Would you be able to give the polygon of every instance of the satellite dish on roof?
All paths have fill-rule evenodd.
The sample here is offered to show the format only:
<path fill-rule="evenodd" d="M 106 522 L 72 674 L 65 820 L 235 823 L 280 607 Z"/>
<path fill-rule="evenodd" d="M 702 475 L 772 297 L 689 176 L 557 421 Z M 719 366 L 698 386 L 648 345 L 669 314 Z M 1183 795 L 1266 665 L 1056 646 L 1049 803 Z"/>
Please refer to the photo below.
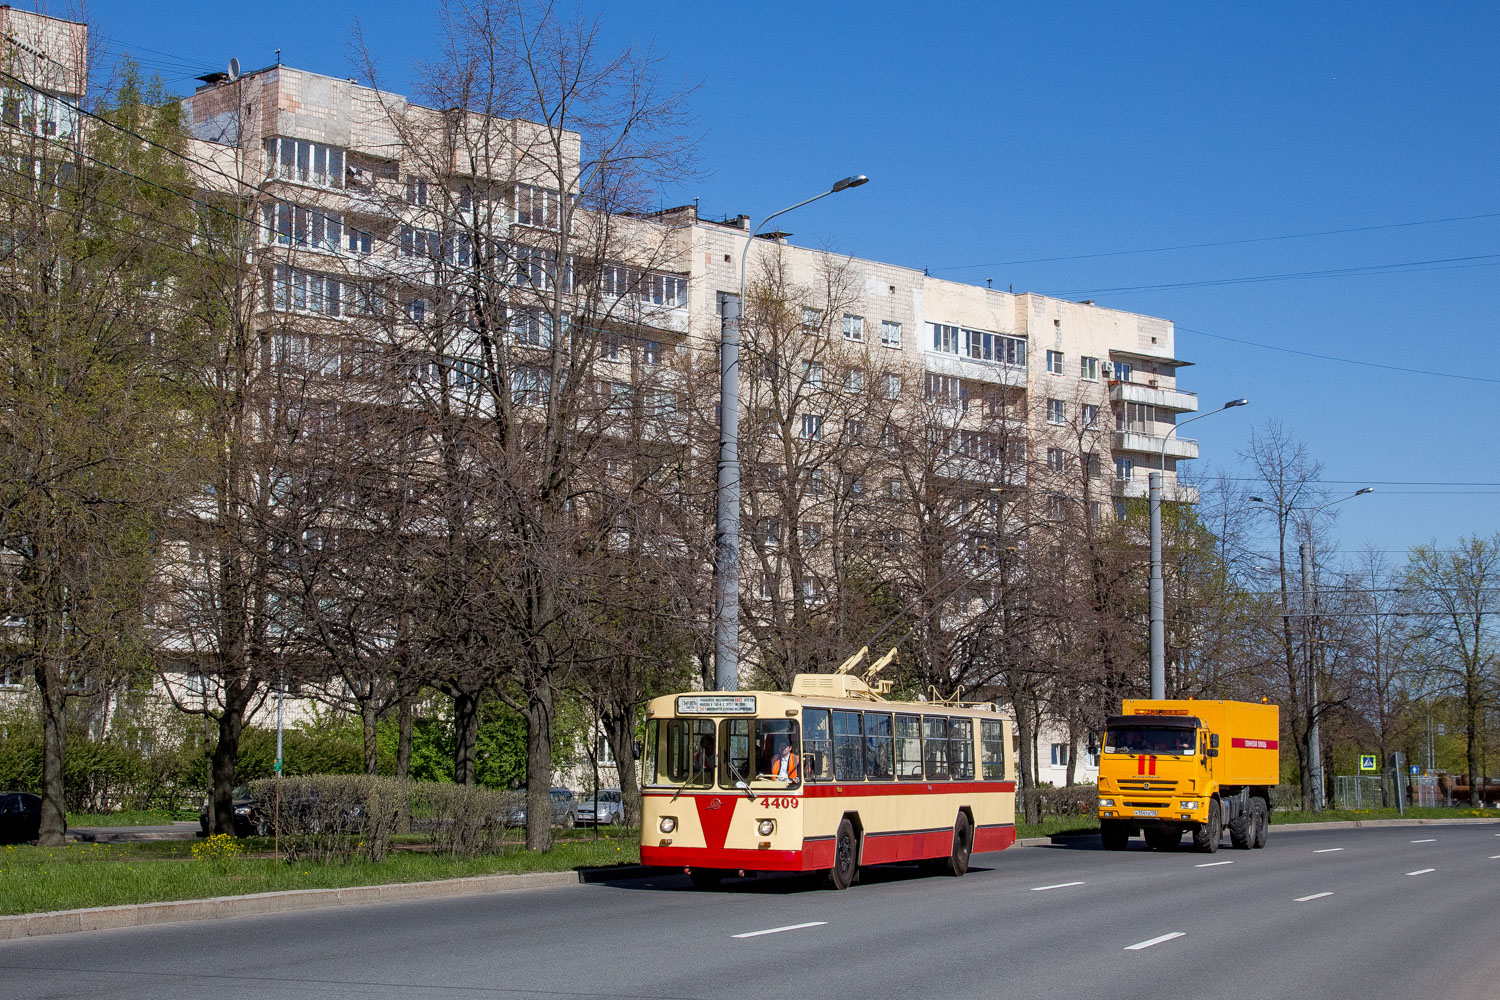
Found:
<path fill-rule="evenodd" d="M 241 74 L 241 67 L 238 59 L 233 57 L 229 60 L 228 67 L 228 77 L 230 82 L 237 80 Z"/>

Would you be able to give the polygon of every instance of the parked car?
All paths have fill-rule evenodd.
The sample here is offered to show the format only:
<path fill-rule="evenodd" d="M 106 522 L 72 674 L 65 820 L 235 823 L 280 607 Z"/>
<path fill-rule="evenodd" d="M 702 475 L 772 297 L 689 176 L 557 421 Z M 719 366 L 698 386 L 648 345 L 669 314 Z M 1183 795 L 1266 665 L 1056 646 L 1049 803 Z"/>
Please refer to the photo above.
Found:
<path fill-rule="evenodd" d="M 575 811 L 576 819 L 580 824 L 611 825 L 620 823 L 624 817 L 623 803 L 620 789 L 598 789 L 597 796 L 586 794 L 579 797 Z"/>
<path fill-rule="evenodd" d="M 22 792 L 0 792 L 0 843 L 11 844 L 37 840 L 39 833 L 42 798 L 34 794 Z"/>
<path fill-rule="evenodd" d="M 551 813 L 552 824 L 566 828 L 573 828 L 577 822 L 577 806 L 573 791 L 564 787 L 552 787 L 550 791 Z M 523 804 L 511 809 L 507 816 L 507 824 L 513 826 L 525 825 L 527 812 L 524 803 L 525 788 L 516 790 L 523 796 Z"/>
<path fill-rule="evenodd" d="M 236 837 L 265 836 L 270 835 L 270 818 L 261 811 L 257 802 L 250 794 L 248 786 L 243 785 L 232 788 L 233 828 Z M 201 836 L 208 836 L 210 828 L 211 799 L 206 799 L 200 811 L 200 820 Z"/>

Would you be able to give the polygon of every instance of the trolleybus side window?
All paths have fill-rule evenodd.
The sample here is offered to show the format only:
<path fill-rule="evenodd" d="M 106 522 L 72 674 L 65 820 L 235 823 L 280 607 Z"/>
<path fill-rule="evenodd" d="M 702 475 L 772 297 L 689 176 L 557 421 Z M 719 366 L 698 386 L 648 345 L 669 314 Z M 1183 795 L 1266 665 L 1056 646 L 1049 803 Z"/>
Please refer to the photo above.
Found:
<path fill-rule="evenodd" d="M 974 780 L 974 753 L 973 720 L 965 718 L 954 718 L 950 720 L 949 759 L 950 777 L 960 780 Z"/>
<path fill-rule="evenodd" d="M 829 713 L 828 709 L 804 709 L 803 714 L 804 733 L 803 772 L 807 780 L 818 781 L 832 780 L 833 776 L 833 760 Z"/>
<path fill-rule="evenodd" d="M 865 731 L 865 776 L 872 780 L 890 780 L 893 775 L 893 757 L 891 715 L 884 713 L 864 713 Z"/>
<path fill-rule="evenodd" d="M 919 780 L 923 777 L 921 747 L 921 720 L 919 716 L 914 715 L 896 714 L 895 719 L 895 761 L 897 778 L 904 780 Z"/>
<path fill-rule="evenodd" d="M 835 775 L 839 781 L 860 780 L 864 777 L 862 719 L 860 712 L 832 711 Z"/>
<path fill-rule="evenodd" d="M 941 716 L 924 716 L 923 721 L 924 727 L 925 773 L 927 780 L 944 779 L 948 778 L 948 718 Z"/>
<path fill-rule="evenodd" d="M 981 745 L 981 771 L 983 779 L 996 780 L 1005 778 L 1005 751 L 1006 747 L 1002 721 L 985 719 L 980 721 Z"/>
<path fill-rule="evenodd" d="M 667 719 L 666 780 L 673 783 L 706 788 L 713 784 L 713 758 L 714 722 L 710 719 Z"/>

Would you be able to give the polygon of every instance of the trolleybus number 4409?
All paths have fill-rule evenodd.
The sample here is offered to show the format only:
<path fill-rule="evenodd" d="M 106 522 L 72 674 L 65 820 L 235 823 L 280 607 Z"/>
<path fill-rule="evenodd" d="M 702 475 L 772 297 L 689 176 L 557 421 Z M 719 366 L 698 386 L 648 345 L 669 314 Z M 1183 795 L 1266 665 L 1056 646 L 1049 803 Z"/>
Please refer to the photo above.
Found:
<path fill-rule="evenodd" d="M 799 797 L 771 797 L 763 796 L 761 799 L 762 804 L 767 808 L 776 809 L 795 809 L 799 808 Z"/>

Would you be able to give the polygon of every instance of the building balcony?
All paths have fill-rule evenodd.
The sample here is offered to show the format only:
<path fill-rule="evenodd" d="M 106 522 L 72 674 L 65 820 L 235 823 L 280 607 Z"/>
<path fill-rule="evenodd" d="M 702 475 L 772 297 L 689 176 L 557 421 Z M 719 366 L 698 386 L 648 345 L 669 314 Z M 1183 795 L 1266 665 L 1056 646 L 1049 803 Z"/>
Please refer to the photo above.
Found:
<path fill-rule="evenodd" d="M 1145 433 L 1132 430 L 1124 430 L 1114 432 L 1113 452 L 1131 452 L 1159 456 L 1163 454 L 1163 444 L 1165 439 L 1165 457 L 1191 460 L 1199 457 L 1199 445 L 1196 440 L 1180 438 L 1174 435 L 1164 439 L 1163 435 Z"/>
<path fill-rule="evenodd" d="M 1125 402 L 1151 405 L 1157 408 L 1175 412 L 1196 412 L 1198 408 L 1198 400 L 1196 394 L 1171 388 L 1160 388 L 1135 382 L 1113 382 L 1109 388 L 1109 398 L 1114 402 Z"/>
<path fill-rule="evenodd" d="M 1129 480 L 1114 479 L 1114 496 L 1127 499 L 1146 499 L 1149 495 L 1149 470 L 1138 470 Z M 1199 504 L 1201 496 L 1198 487 L 1174 482 L 1165 482 L 1163 492 L 1165 501 L 1193 504 Z"/>
<path fill-rule="evenodd" d="M 957 377 L 962 379 L 991 384 L 1025 388 L 1027 384 L 1027 373 L 1024 367 L 1012 366 L 935 351 L 926 351 L 924 355 L 924 368 L 926 372 Z"/>

